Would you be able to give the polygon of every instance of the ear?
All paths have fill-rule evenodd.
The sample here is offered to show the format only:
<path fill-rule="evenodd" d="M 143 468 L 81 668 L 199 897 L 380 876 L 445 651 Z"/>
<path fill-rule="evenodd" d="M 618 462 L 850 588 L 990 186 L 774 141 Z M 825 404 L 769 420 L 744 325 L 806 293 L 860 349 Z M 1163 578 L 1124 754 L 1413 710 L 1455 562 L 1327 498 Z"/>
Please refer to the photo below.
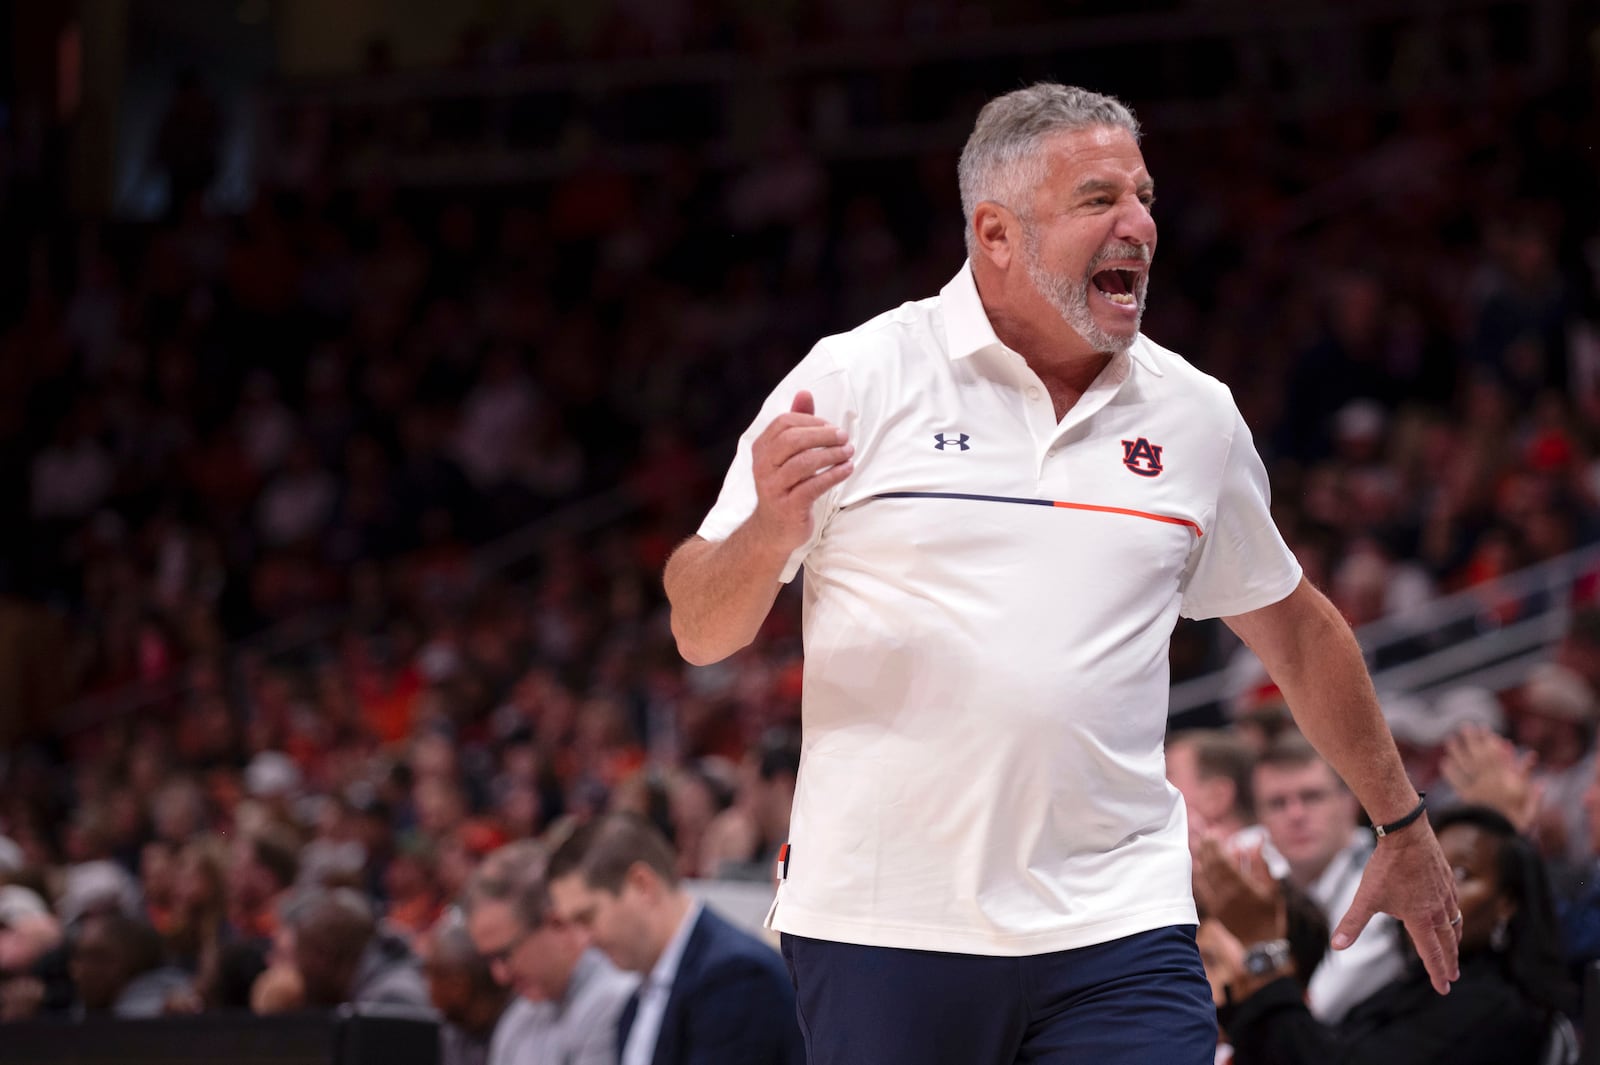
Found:
<path fill-rule="evenodd" d="M 1021 228 L 1020 220 L 1011 210 L 993 201 L 982 201 L 975 207 L 972 222 L 974 237 L 975 255 L 985 257 L 996 267 L 1003 270 L 1008 268 L 1014 256 L 1020 252 Z"/>
<path fill-rule="evenodd" d="M 646 897 L 653 900 L 661 893 L 662 881 L 653 869 L 644 861 L 636 861 L 629 867 L 625 876 L 624 888 L 631 887 L 640 892 Z"/>

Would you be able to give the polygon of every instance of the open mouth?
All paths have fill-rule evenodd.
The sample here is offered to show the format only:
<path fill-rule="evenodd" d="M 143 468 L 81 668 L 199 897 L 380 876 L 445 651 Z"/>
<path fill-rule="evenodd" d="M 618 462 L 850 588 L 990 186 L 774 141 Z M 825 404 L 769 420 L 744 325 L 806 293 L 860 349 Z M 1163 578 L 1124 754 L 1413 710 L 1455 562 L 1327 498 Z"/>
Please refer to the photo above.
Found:
<path fill-rule="evenodd" d="M 1120 306 L 1132 308 L 1138 304 L 1135 289 L 1139 276 L 1138 270 L 1115 268 L 1100 271 L 1092 276 L 1092 282 L 1096 289 L 1111 302 Z"/>

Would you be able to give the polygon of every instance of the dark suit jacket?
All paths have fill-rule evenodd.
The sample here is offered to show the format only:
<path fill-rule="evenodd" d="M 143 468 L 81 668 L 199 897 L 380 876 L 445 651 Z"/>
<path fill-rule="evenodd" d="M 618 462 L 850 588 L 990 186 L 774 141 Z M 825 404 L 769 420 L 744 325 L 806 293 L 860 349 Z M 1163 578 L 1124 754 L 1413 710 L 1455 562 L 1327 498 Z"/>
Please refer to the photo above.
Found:
<path fill-rule="evenodd" d="M 665 1008 L 651 1065 L 803 1065 L 804 1053 L 790 977 L 779 953 L 704 907 L 689 935 Z M 619 1017 L 619 1057 L 636 1017 L 639 1000 L 637 991 Z"/>

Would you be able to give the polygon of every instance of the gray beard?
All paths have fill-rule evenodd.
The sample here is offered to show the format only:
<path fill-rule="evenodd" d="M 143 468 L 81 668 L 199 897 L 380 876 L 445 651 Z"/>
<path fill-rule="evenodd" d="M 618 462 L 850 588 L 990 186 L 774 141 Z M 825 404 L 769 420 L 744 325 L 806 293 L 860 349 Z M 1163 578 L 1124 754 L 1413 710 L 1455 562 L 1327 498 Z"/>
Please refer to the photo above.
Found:
<path fill-rule="evenodd" d="M 1118 257 L 1118 249 L 1105 249 L 1092 260 L 1084 279 L 1077 283 L 1065 276 L 1047 272 L 1040 261 L 1038 233 L 1032 224 L 1024 226 L 1025 248 L 1025 268 L 1029 279 L 1067 325 L 1097 351 L 1120 354 L 1128 350 L 1136 339 L 1142 318 L 1148 286 L 1148 273 L 1143 275 L 1134 293 L 1137 305 L 1134 332 L 1126 337 L 1108 333 L 1099 326 L 1089 306 L 1089 292 L 1097 264 Z"/>

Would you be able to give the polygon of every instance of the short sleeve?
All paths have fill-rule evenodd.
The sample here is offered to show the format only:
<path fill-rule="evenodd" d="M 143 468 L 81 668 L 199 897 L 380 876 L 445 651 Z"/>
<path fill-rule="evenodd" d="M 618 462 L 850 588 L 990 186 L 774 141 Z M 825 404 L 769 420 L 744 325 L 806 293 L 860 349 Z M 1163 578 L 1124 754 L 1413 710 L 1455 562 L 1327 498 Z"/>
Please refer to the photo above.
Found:
<path fill-rule="evenodd" d="M 854 434 L 859 419 L 846 376 L 824 343 L 818 343 L 765 399 L 759 413 L 740 437 L 733 461 L 726 474 L 717 500 L 696 533 L 708 541 L 723 541 L 743 524 L 754 511 L 757 502 L 752 465 L 752 444 L 775 418 L 791 409 L 796 392 L 811 391 L 816 415 Z M 815 547 L 837 504 L 841 487 L 836 486 L 813 503 L 813 536 L 790 556 L 780 576 L 783 582 L 791 581 L 811 550 Z"/>
<path fill-rule="evenodd" d="M 1270 490 L 1267 474 L 1242 416 L 1233 408 L 1234 428 L 1224 465 L 1212 523 L 1195 545 L 1183 584 L 1181 614 L 1192 619 L 1232 616 L 1269 606 L 1287 597 L 1298 586 L 1303 571 L 1270 517 Z"/>

